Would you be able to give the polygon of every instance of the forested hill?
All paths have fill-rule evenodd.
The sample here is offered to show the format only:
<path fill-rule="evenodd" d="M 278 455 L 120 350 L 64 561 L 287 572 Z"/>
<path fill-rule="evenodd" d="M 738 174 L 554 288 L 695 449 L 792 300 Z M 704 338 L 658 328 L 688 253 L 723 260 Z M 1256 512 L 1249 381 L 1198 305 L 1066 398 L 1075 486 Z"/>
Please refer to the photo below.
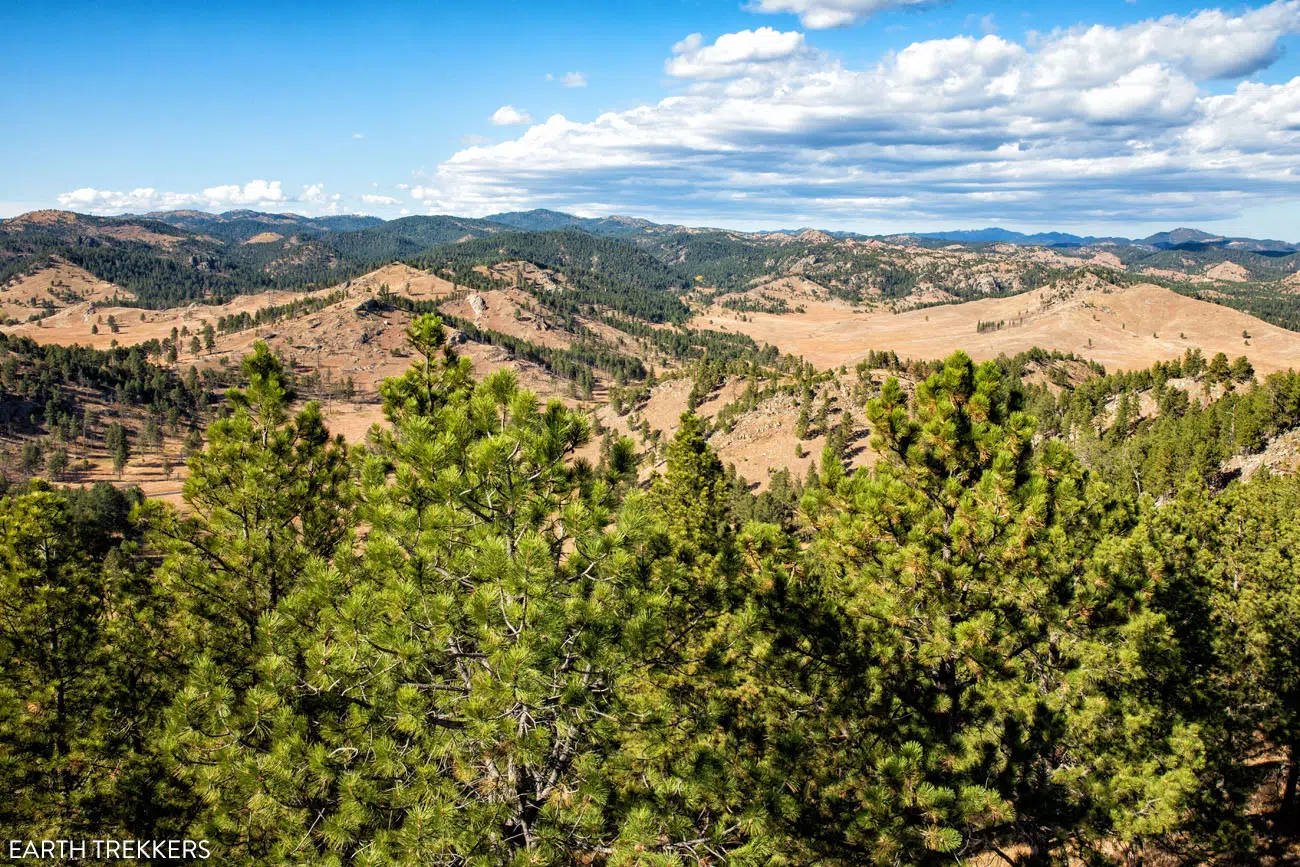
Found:
<path fill-rule="evenodd" d="M 672 228 L 639 218 L 614 216 L 608 217 L 585 218 L 545 209 L 536 209 L 531 211 L 502 213 L 491 215 L 485 219 L 525 231 L 543 231 L 573 228 L 599 235 L 616 236 L 632 236 L 647 232 L 662 232 Z"/>
<path fill-rule="evenodd" d="M 505 226 L 488 221 L 444 216 L 409 216 L 353 232 L 340 232 L 323 239 L 341 254 L 357 261 L 380 262 L 408 258 L 432 247 L 486 237 L 508 230 Z"/>
<path fill-rule="evenodd" d="M 577 303 L 584 299 L 601 303 L 652 322 L 683 322 L 690 312 L 677 295 L 690 288 L 691 280 L 682 268 L 670 265 L 632 245 L 570 229 L 550 232 L 512 232 L 472 241 L 444 245 L 410 260 L 418 267 L 441 271 L 449 269 L 465 282 L 474 281 L 474 269 L 495 264 L 523 261 L 558 272 L 565 278 L 563 295 Z"/>
<path fill-rule="evenodd" d="M 198 300 L 219 301 L 238 294 L 274 288 L 301 288 L 325 284 L 362 269 L 360 262 L 351 262 L 315 235 L 273 233 L 236 241 L 237 234 L 224 238 L 188 231 L 154 219 L 102 218 L 58 212 L 37 212 L 0 223 L 0 285 L 19 275 L 37 272 L 57 257 L 133 293 L 139 306 L 157 308 L 173 306 Z"/>
<path fill-rule="evenodd" d="M 34 273 L 57 257 L 127 290 L 139 306 L 158 308 L 198 302 L 212 303 L 268 289 L 312 289 L 336 284 L 393 261 L 447 269 L 467 281 L 473 269 L 513 260 L 565 271 L 570 284 L 589 292 L 677 293 L 692 288 L 738 292 L 784 277 L 807 278 L 851 304 L 881 303 L 905 309 L 921 304 L 958 303 L 987 296 L 1020 294 L 1087 270 L 1099 271 L 1108 282 L 1157 282 L 1184 294 L 1243 310 L 1282 327 L 1300 330 L 1300 253 L 1176 230 L 1148 244 L 1034 247 L 976 241 L 957 244 L 902 235 L 885 241 L 806 230 L 800 233 L 750 233 L 669 226 L 631 218 L 580 218 L 548 210 L 500 214 L 493 220 L 419 215 L 388 221 L 352 216 L 315 218 L 236 211 L 218 215 L 182 211 L 112 219 L 45 210 L 0 222 L 0 286 L 17 275 Z M 656 321 L 681 321 L 685 309 L 677 301 L 648 300 L 647 309 L 678 305 L 675 313 L 656 313 Z"/>
<path fill-rule="evenodd" d="M 309 218 L 238 211 L 216 216 L 179 211 L 148 218 L 103 218 L 47 210 L 0 222 L 0 285 L 18 275 L 36 272 L 57 257 L 132 292 L 136 305 L 158 309 L 193 302 L 219 303 L 236 295 L 272 289 L 312 289 L 342 281 L 392 261 L 407 258 L 436 246 L 507 231 L 509 227 L 484 221 L 451 217 L 412 217 L 386 222 L 364 217 Z"/>
<path fill-rule="evenodd" d="M 152 218 L 99 218 L 60 212 L 40 212 L 0 223 L 0 284 L 17 275 L 36 271 L 57 256 L 133 293 L 139 306 L 161 308 L 196 301 L 217 303 L 236 295 L 274 288 L 318 288 L 400 259 L 468 268 L 517 258 L 569 271 L 575 284 L 616 292 L 632 290 L 657 292 L 684 289 L 689 282 L 683 273 L 634 246 L 577 231 L 523 232 L 492 221 L 442 216 L 415 216 L 370 224 L 370 218 L 309 218 L 236 212 L 215 216 L 181 211 Z"/>
<path fill-rule="evenodd" d="M 341 215 L 312 218 L 290 213 L 282 214 L 271 214 L 248 210 L 237 210 L 218 214 L 199 211 L 171 211 L 146 214 L 143 218 L 160 221 L 190 233 L 205 235 L 227 241 L 244 241 L 263 233 L 321 233 L 355 231 L 385 224 L 384 220 L 377 217 L 357 215 Z"/>

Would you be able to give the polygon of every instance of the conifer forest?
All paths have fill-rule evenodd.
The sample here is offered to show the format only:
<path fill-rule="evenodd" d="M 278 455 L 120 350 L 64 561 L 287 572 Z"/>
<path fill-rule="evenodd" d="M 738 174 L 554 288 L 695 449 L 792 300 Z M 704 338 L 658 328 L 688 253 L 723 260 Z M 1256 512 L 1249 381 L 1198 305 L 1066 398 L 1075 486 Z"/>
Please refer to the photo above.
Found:
<path fill-rule="evenodd" d="M 710 424 L 689 411 L 648 472 L 632 439 L 606 434 L 598 462 L 573 456 L 598 434 L 589 416 L 524 389 L 509 368 L 476 378 L 435 314 L 420 315 L 407 328 L 411 366 L 381 386 L 384 421 L 358 446 L 328 431 L 318 403 L 299 399 L 284 363 L 261 342 L 247 355 L 189 459 L 181 509 L 108 484 L 68 488 L 39 477 L 11 485 L 0 506 L 0 825 L 11 838 L 205 839 L 215 863 L 237 865 L 976 865 L 1282 863 L 1300 817 L 1300 478 L 1263 472 L 1228 484 L 1208 473 L 1228 436 L 1257 436 L 1300 419 L 1300 385 L 1293 373 L 1252 380 L 1207 409 L 1179 407 L 1138 431 L 1068 440 L 1059 433 L 1086 404 L 1125 391 L 1133 376 L 1101 377 L 1054 403 L 1001 365 L 954 352 L 908 389 L 892 376 L 859 407 L 880 460 L 851 470 L 832 441 L 807 479 L 784 480 L 756 496 L 709 446 Z M 161 376 L 149 389 L 184 408 L 199 398 Z"/>

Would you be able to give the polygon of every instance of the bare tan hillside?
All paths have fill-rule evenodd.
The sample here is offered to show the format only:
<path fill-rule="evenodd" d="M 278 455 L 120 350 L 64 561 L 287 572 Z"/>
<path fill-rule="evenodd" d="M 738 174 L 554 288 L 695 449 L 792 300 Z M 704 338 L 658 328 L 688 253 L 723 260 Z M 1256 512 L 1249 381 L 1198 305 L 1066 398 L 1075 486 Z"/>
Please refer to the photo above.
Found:
<path fill-rule="evenodd" d="M 349 282 L 349 286 L 361 290 L 378 290 L 386 284 L 392 292 L 417 300 L 428 300 L 443 297 L 455 291 L 456 287 L 446 279 L 401 263 L 393 263 L 370 272 Z"/>
<path fill-rule="evenodd" d="M 270 231 L 256 234 L 242 243 L 248 244 L 271 243 L 282 240 L 284 236 Z"/>
<path fill-rule="evenodd" d="M 24 322 L 33 315 L 49 309 L 58 310 L 81 303 L 109 303 L 113 298 L 132 299 L 132 293 L 112 283 L 99 279 L 83 269 L 57 259 L 54 264 L 29 274 L 15 277 L 0 287 L 0 320 L 12 319 Z"/>
<path fill-rule="evenodd" d="M 1192 299 L 1150 283 L 1120 288 L 1094 280 L 1087 285 L 1066 289 L 1051 287 L 1011 297 L 980 300 L 892 314 L 884 311 L 845 310 L 845 305 L 801 297 L 805 313 L 739 313 L 716 306 L 692 319 L 693 327 L 736 330 L 805 358 L 821 368 L 857 363 L 869 350 L 894 350 L 899 356 L 921 359 L 940 358 L 961 347 L 980 360 L 1037 347 L 1071 352 L 1098 361 L 1111 370 L 1137 369 L 1183 354 L 1187 348 L 1199 347 L 1209 355 L 1221 351 L 1231 357 L 1246 355 L 1261 374 L 1300 365 L 1300 335 L 1226 307 Z M 1003 323 L 1003 327 L 981 332 L 976 329 L 979 322 Z"/>
<path fill-rule="evenodd" d="M 127 291 L 103 281 L 72 265 L 59 264 L 0 289 L 0 300 L 7 312 L 12 305 L 19 323 L 2 329 L 10 333 L 30 337 L 38 341 L 63 345 L 76 343 L 105 349 L 114 343 L 125 346 L 169 337 L 172 328 L 200 331 L 204 322 L 214 323 L 222 317 L 242 313 L 253 315 L 262 309 L 342 291 L 354 302 L 385 287 L 417 300 L 430 300 L 452 293 L 454 285 L 439 277 L 399 264 L 387 266 L 346 283 L 310 292 L 273 290 L 253 295 L 242 295 L 223 305 L 194 304 L 160 310 L 144 310 L 137 307 L 113 306 L 112 297 L 130 298 Z M 70 295 L 53 305 L 57 312 L 37 322 L 25 322 L 26 316 L 39 308 L 41 299 L 52 296 L 48 287 L 61 281 L 71 286 L 82 299 L 69 304 Z M 114 333 L 105 324 L 111 315 L 120 328 Z M 28 298 L 37 299 L 33 307 Z"/>

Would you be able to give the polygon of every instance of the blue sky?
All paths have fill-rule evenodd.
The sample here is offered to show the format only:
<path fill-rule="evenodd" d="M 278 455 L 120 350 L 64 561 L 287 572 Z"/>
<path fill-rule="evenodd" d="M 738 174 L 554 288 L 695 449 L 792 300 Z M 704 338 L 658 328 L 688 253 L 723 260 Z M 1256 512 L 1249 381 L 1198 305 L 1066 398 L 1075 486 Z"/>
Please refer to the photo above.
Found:
<path fill-rule="evenodd" d="M 1240 234 L 1300 239 L 1300 63 L 1296 57 L 1300 1 L 1231 6 L 1118 0 L 1083 5 L 1037 2 L 912 4 L 912 0 L 666 0 L 637 3 L 263 3 L 8 3 L 0 33 L 0 110 L 8 121 L 0 147 L 0 215 L 53 206 L 106 214 L 184 206 L 215 210 L 246 206 L 276 211 L 469 214 L 533 206 L 757 229 L 808 225 L 874 231 L 989 226 L 1132 235 L 1184 223 Z"/>

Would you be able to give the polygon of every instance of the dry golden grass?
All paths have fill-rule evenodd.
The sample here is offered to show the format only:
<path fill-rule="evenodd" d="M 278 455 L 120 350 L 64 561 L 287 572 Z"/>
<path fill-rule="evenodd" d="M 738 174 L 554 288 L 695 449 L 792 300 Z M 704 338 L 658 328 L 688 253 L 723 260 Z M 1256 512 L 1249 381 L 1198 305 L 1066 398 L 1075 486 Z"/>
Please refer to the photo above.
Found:
<path fill-rule="evenodd" d="M 1300 362 L 1300 335 L 1230 308 L 1186 297 L 1150 283 L 1121 288 L 1099 283 L 1064 294 L 1052 287 L 1006 298 L 988 299 L 892 314 L 881 310 L 861 311 L 845 310 L 843 304 L 804 300 L 804 314 L 742 314 L 716 306 L 692 319 L 693 327 L 737 331 L 805 358 L 821 368 L 855 364 L 870 350 L 893 350 L 902 358 L 935 359 L 962 348 L 978 360 L 1010 355 L 1036 347 L 1072 352 L 1104 364 L 1108 370 L 1137 370 L 1181 355 L 1189 348 L 1198 347 L 1209 355 L 1222 351 L 1231 358 L 1245 354 L 1261 374 L 1294 367 Z M 1002 329 L 980 333 L 975 329 L 979 321 L 1006 321 Z"/>

